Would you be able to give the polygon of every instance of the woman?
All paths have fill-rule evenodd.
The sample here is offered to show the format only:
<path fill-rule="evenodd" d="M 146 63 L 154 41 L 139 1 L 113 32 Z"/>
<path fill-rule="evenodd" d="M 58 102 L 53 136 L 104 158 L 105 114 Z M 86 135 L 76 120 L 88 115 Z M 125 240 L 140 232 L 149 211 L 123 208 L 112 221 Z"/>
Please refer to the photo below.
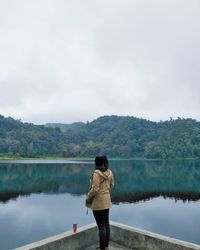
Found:
<path fill-rule="evenodd" d="M 90 181 L 90 189 L 87 195 L 86 202 L 86 206 L 92 209 L 99 231 L 99 237 L 100 249 L 102 250 L 106 250 L 108 249 L 110 233 L 109 218 L 109 208 L 111 207 L 110 190 L 114 185 L 114 178 L 112 172 L 108 167 L 108 161 L 106 156 L 96 156 L 95 161 L 95 170 Z"/>

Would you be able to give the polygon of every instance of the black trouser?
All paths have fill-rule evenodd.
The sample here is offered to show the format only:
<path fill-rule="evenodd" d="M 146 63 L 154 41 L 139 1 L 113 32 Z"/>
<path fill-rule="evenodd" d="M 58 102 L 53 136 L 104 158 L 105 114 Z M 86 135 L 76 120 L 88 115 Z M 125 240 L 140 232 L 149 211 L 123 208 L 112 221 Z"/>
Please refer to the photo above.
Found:
<path fill-rule="evenodd" d="M 94 216 L 99 230 L 99 235 L 100 249 L 103 250 L 106 248 L 104 247 L 108 247 L 109 243 L 110 232 L 109 219 L 109 209 L 104 209 L 106 210 L 99 210 L 93 211 Z"/>

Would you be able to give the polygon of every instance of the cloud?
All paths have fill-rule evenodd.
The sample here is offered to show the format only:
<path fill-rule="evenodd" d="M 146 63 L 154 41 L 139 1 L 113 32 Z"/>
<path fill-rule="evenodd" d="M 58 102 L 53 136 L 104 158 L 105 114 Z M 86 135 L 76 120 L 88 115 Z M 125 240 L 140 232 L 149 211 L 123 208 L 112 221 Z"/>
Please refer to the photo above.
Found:
<path fill-rule="evenodd" d="M 108 114 L 129 115 L 147 118 L 153 120 L 168 119 L 172 117 L 191 117 L 199 120 L 200 101 L 198 96 L 199 90 L 199 79 L 200 33 L 198 28 L 200 23 L 199 11 L 200 5 L 199 0 L 162 0 L 140 1 L 132 0 L 88 1 L 41 0 L 43 1 L 22 0 L 16 1 L 11 0 L 7 1 L 0 1 L 0 90 L 0 113 L 36 123 L 85 121 L 94 119 L 99 116 Z"/>

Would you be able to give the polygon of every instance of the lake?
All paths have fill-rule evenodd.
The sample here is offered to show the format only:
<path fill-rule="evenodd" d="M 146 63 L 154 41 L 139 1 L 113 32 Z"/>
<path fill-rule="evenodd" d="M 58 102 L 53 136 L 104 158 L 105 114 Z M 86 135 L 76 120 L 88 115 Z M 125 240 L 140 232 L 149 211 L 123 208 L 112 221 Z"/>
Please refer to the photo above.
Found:
<path fill-rule="evenodd" d="M 31 161 L 0 161 L 0 250 L 6 250 L 21 246 L 47 237 L 56 234 L 72 229 L 72 224 L 77 223 L 79 227 L 94 222 L 93 216 L 91 211 L 86 215 L 85 200 L 85 194 L 87 191 L 91 174 L 94 168 L 94 163 L 90 161 L 76 161 L 54 160 L 50 161 L 42 160 L 35 160 Z M 194 243 L 200 244 L 200 160 L 194 160 L 158 161 L 126 160 L 110 160 L 110 165 L 115 177 L 115 187 L 112 193 L 112 197 L 113 205 L 110 211 L 110 219 L 122 223 Z"/>

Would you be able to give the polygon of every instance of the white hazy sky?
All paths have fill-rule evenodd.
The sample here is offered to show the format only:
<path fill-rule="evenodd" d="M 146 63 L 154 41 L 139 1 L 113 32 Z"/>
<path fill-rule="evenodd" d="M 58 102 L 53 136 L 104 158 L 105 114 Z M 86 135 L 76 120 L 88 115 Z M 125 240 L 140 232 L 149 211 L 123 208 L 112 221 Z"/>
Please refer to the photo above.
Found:
<path fill-rule="evenodd" d="M 0 114 L 39 124 L 50 122 L 61 122 L 69 123 L 77 121 L 90 121 L 102 115 L 129 115 L 157 121 L 180 117 L 188 117 L 200 120 L 200 0 L 194 0 L 0 0 Z"/>

